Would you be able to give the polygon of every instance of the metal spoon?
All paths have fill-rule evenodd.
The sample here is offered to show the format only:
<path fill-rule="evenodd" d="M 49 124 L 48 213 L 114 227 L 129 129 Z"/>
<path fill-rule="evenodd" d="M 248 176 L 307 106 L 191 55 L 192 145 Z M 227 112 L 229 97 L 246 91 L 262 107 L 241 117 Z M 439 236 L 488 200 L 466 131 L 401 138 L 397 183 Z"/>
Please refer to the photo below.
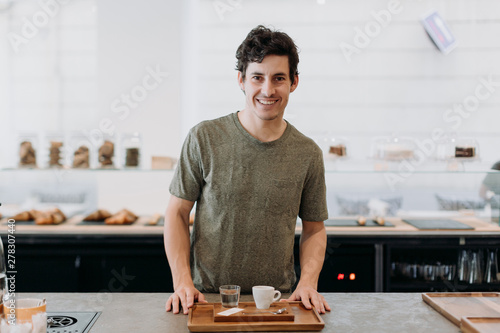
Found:
<path fill-rule="evenodd" d="M 286 311 L 286 308 L 281 308 L 281 309 L 274 311 L 265 311 L 249 312 L 243 312 L 242 314 L 248 315 L 255 314 L 265 313 L 276 314 L 281 314 Z"/>

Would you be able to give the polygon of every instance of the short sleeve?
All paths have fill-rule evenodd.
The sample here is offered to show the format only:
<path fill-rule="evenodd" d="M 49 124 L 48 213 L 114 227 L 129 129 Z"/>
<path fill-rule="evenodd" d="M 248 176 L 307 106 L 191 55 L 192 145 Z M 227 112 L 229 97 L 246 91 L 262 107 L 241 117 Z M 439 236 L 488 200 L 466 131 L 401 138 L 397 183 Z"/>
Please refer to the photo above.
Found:
<path fill-rule="evenodd" d="M 315 154 L 310 167 L 308 173 L 303 189 L 300 207 L 299 216 L 303 221 L 324 221 L 328 219 L 328 213 L 326 197 L 326 193 L 325 172 L 323 158 L 321 153 L 314 150 Z"/>
<path fill-rule="evenodd" d="M 170 193 L 175 196 L 190 201 L 196 201 L 200 195 L 203 182 L 203 175 L 199 142 L 196 137 L 194 129 L 191 129 L 183 145 L 178 163 L 171 183 L 169 189 Z"/>

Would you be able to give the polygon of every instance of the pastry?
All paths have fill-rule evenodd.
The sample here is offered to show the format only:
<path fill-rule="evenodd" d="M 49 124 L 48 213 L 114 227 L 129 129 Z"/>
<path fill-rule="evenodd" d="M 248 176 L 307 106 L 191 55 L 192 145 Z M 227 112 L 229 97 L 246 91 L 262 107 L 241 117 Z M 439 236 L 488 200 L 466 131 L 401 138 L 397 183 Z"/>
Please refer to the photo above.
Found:
<path fill-rule="evenodd" d="M 382 226 L 385 225 L 385 221 L 384 218 L 379 216 L 379 217 L 376 218 L 376 223 Z"/>
<path fill-rule="evenodd" d="M 20 157 L 20 161 L 19 165 L 22 166 L 36 166 L 36 154 L 34 149 L 32 146 L 31 142 L 27 141 L 23 141 L 20 145 L 19 155 Z"/>
<path fill-rule="evenodd" d="M 66 217 L 62 211 L 57 208 L 55 208 L 48 211 L 41 212 L 35 219 L 35 224 L 59 224 L 66 220 Z"/>
<path fill-rule="evenodd" d="M 161 214 L 157 213 L 153 215 L 148 223 L 148 225 L 157 225 L 159 222 L 161 218 Z"/>
<path fill-rule="evenodd" d="M 461 147 L 457 146 L 456 148 L 455 146 L 455 157 L 458 158 L 471 158 L 475 157 L 475 147 Z"/>
<path fill-rule="evenodd" d="M 113 166 L 113 162 L 112 159 L 114 155 L 114 145 L 113 143 L 109 141 L 105 141 L 101 147 L 99 149 L 99 162 L 101 163 L 101 167 L 108 167 Z"/>
<path fill-rule="evenodd" d="M 331 154 L 339 156 L 346 156 L 346 146 L 343 144 L 337 144 L 339 145 L 330 146 L 329 149 L 329 154 Z"/>
<path fill-rule="evenodd" d="M 135 167 L 139 166 L 139 149 L 137 148 L 127 148 L 126 151 L 126 157 L 125 166 L 130 167 Z"/>
<path fill-rule="evenodd" d="M 122 210 L 113 215 L 112 216 L 105 219 L 105 224 L 130 224 L 136 221 L 137 217 L 137 216 L 128 210 L 124 209 L 122 209 Z"/>
<path fill-rule="evenodd" d="M 50 142 L 49 155 L 49 166 L 52 167 L 60 167 L 63 165 L 60 163 L 61 155 L 61 148 L 63 145 L 63 143 L 59 141 L 52 141 Z"/>
<path fill-rule="evenodd" d="M 364 216 L 360 216 L 357 221 L 360 226 L 362 226 L 366 225 L 366 218 Z"/>
<path fill-rule="evenodd" d="M 89 168 L 89 149 L 85 146 L 81 146 L 74 152 L 73 167 L 74 168 Z"/>
<path fill-rule="evenodd" d="M 31 211 L 26 211 L 19 213 L 12 217 L 11 218 L 17 221 L 31 221 L 33 220 L 41 214 L 41 212 L 36 210 L 29 210 Z"/>
<path fill-rule="evenodd" d="M 26 211 L 24 212 L 19 213 L 12 217 L 13 220 L 20 221 L 28 221 L 32 220 L 32 218 L 29 212 Z"/>
<path fill-rule="evenodd" d="M 83 221 L 103 221 L 108 218 L 112 216 L 112 215 L 109 211 L 105 210 L 98 210 L 90 214 L 83 219 Z"/>

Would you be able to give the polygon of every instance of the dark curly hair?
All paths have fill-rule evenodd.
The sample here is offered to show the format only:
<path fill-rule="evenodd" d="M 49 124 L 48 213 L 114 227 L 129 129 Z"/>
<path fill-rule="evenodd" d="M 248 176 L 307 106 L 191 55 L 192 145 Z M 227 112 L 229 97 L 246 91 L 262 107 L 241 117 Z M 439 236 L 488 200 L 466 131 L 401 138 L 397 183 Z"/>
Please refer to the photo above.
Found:
<path fill-rule="evenodd" d="M 297 69 L 299 61 L 298 49 L 293 40 L 285 33 L 277 31 L 274 31 L 262 25 L 260 25 L 251 30 L 236 52 L 236 56 L 237 60 L 236 69 L 242 73 L 243 80 L 245 77 L 248 63 L 253 62 L 261 63 L 266 55 L 284 55 L 288 56 L 289 64 L 289 73 L 292 84 L 294 83 L 295 75 L 299 74 Z"/>

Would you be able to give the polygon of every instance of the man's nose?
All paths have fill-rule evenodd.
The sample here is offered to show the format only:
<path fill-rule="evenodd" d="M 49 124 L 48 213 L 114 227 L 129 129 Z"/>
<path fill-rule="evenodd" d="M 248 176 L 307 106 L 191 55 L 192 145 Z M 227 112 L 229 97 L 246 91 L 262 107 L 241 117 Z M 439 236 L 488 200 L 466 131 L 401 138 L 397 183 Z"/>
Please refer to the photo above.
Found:
<path fill-rule="evenodd" d="M 265 80 L 261 88 L 262 93 L 267 97 L 272 96 L 274 93 L 274 86 L 272 82 L 272 80 Z"/>

